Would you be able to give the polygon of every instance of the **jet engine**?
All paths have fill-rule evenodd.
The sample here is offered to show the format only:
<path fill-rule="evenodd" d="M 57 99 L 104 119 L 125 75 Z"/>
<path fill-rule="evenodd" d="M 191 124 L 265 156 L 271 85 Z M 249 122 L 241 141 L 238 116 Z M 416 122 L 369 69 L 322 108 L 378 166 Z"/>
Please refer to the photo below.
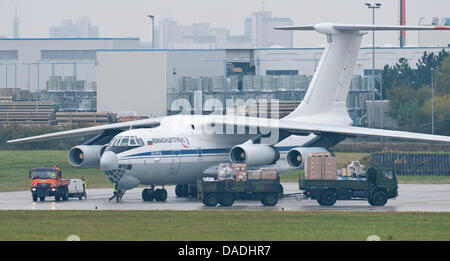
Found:
<path fill-rule="evenodd" d="M 100 151 L 102 147 L 101 145 L 80 145 L 74 147 L 70 150 L 68 155 L 69 161 L 73 166 L 78 167 L 95 167 L 99 166 L 100 160 Z"/>
<path fill-rule="evenodd" d="M 286 156 L 287 160 L 289 166 L 295 168 L 302 168 L 304 167 L 304 163 L 309 155 L 313 153 L 326 153 L 331 152 L 326 149 L 327 148 L 319 147 L 298 147 L 291 149 Z"/>
<path fill-rule="evenodd" d="M 233 163 L 244 163 L 248 166 L 253 166 L 270 165 L 276 163 L 280 157 L 279 152 L 271 146 L 266 144 L 261 144 L 245 143 L 236 146 L 231 149 L 230 154 L 230 158 Z"/>

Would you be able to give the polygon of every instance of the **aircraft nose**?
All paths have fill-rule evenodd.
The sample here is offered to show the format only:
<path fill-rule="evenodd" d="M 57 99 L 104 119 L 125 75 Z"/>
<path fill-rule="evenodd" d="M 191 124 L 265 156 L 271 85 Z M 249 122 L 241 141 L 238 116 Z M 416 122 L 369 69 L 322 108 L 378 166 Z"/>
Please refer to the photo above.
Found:
<path fill-rule="evenodd" d="M 117 170 L 119 165 L 117 156 L 114 152 L 110 151 L 106 151 L 102 156 L 100 162 L 101 169 L 105 171 L 108 170 Z"/>

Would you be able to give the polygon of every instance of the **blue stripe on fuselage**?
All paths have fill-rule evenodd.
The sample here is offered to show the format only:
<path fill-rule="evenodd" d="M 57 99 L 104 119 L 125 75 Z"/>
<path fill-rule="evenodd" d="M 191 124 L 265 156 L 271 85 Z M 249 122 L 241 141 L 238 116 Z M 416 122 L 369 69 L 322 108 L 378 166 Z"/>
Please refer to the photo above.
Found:
<path fill-rule="evenodd" d="M 198 155 L 200 151 L 202 155 L 203 154 L 225 154 L 230 152 L 231 148 L 214 148 L 210 149 L 196 149 L 178 150 L 174 150 L 154 151 L 146 152 L 132 155 L 124 156 L 124 158 L 138 157 L 151 156 L 159 156 L 176 155 L 180 154 L 181 155 Z M 297 147 L 299 146 L 285 146 L 283 147 L 273 147 L 279 152 L 288 151 L 293 148 Z M 154 154 L 157 153 L 159 154 Z"/>

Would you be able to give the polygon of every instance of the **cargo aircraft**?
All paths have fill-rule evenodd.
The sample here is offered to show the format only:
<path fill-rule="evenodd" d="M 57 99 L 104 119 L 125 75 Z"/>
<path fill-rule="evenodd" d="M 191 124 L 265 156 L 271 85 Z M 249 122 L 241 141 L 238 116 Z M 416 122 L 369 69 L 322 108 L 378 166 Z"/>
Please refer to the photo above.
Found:
<path fill-rule="evenodd" d="M 118 182 L 121 189 L 131 189 L 141 184 L 150 186 L 142 191 L 143 201 L 165 201 L 168 195 L 163 185 L 176 184 L 175 192 L 180 198 L 195 194 L 195 186 L 191 185 L 204 175 L 216 173 L 219 163 L 232 161 L 246 163 L 248 167 L 274 166 L 280 173 L 293 168 L 302 168 L 308 153 L 325 152 L 346 138 L 359 136 L 372 137 L 386 137 L 398 139 L 440 142 L 450 142 L 450 137 L 352 126 L 352 122 L 347 111 L 346 101 L 355 64 L 363 35 L 372 30 L 392 31 L 405 30 L 448 30 L 450 27 L 416 26 L 350 25 L 346 24 L 322 23 L 314 25 L 278 27 L 274 29 L 283 30 L 308 30 L 326 35 L 326 47 L 303 101 L 293 112 L 281 119 L 265 119 L 254 117 L 227 115 L 177 115 L 77 129 L 7 141 L 12 144 L 93 135 L 92 139 L 70 150 L 68 157 L 71 164 L 77 167 L 99 166 L 111 182 Z M 163 187 L 155 189 L 155 185 Z"/>

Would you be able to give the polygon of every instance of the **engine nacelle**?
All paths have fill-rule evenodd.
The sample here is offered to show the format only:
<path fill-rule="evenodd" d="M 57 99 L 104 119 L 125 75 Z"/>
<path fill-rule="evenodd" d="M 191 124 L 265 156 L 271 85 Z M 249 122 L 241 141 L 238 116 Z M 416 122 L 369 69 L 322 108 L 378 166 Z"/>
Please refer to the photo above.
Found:
<path fill-rule="evenodd" d="M 319 147 L 297 147 L 292 149 L 287 153 L 287 157 L 286 155 L 288 165 L 293 168 L 303 168 L 306 160 L 308 156 L 309 155 L 313 153 L 326 153 L 330 152 L 325 148 Z"/>
<path fill-rule="evenodd" d="M 280 157 L 279 152 L 271 146 L 265 144 L 261 144 L 243 143 L 245 144 L 238 145 L 232 148 L 230 152 L 230 158 L 233 163 L 244 163 L 248 166 L 253 166 L 270 165 L 276 163 Z"/>
<path fill-rule="evenodd" d="M 69 152 L 68 156 L 70 164 L 76 167 L 95 167 L 99 166 L 100 160 L 100 151 L 102 147 L 101 145 L 80 145 L 72 148 Z"/>

